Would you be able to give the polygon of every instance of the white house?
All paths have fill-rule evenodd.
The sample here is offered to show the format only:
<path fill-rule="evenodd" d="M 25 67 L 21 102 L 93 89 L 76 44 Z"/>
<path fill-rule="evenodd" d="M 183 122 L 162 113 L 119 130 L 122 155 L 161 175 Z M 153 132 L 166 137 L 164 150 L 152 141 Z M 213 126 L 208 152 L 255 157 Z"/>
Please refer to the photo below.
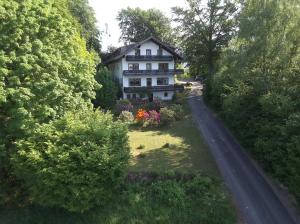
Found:
<path fill-rule="evenodd" d="M 179 63 L 183 58 L 175 52 L 173 48 L 153 37 L 150 37 L 145 40 L 137 43 L 121 47 L 105 57 L 103 61 L 111 71 L 114 76 L 118 81 L 123 91 L 123 99 L 147 98 L 148 97 L 151 102 L 153 98 L 159 98 L 163 100 L 171 100 L 175 91 L 181 90 L 182 86 L 175 85 L 174 75 L 183 73 L 183 69 L 176 69 L 176 63 Z"/>

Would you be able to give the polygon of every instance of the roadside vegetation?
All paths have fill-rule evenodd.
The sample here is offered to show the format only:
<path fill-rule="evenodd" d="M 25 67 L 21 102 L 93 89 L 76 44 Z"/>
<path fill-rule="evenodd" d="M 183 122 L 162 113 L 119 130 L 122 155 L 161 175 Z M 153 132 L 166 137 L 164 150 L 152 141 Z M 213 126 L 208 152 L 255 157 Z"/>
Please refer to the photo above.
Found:
<path fill-rule="evenodd" d="M 182 45 L 190 63 L 190 70 L 193 76 L 201 75 L 205 76 L 204 87 L 204 98 L 220 115 L 235 134 L 240 141 L 260 163 L 265 170 L 282 183 L 295 197 L 299 205 L 300 201 L 300 116 L 299 112 L 300 104 L 299 96 L 300 92 L 300 68 L 299 64 L 300 56 L 300 34 L 299 29 L 300 19 L 299 2 L 291 0 L 267 1 L 256 0 L 252 1 L 245 1 L 239 5 L 232 5 L 229 0 L 227 5 L 222 6 L 220 1 L 210 1 L 204 9 L 198 1 L 187 1 L 191 4 L 188 9 L 175 8 L 174 12 L 179 16 L 175 20 L 180 23 L 178 29 L 182 31 L 185 38 L 181 39 Z M 218 32 L 224 28 L 223 32 Z"/>

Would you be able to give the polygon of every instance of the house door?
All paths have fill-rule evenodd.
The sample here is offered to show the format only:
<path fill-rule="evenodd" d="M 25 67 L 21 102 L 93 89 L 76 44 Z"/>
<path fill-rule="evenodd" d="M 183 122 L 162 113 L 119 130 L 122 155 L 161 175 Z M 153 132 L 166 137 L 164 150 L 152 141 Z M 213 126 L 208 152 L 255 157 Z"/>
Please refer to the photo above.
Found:
<path fill-rule="evenodd" d="M 150 93 L 148 94 L 149 102 L 152 102 L 153 100 L 153 93 Z"/>

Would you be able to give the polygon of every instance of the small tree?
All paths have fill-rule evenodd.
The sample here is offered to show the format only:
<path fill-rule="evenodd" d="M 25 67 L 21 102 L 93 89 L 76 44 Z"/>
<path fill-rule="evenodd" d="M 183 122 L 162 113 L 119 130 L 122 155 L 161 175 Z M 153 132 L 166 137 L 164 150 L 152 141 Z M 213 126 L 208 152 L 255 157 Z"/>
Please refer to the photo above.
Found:
<path fill-rule="evenodd" d="M 23 180 L 34 201 L 42 205 L 61 207 L 71 211 L 84 211 L 98 205 L 101 205 L 107 201 L 123 178 L 129 158 L 129 151 L 126 125 L 119 122 L 114 122 L 112 115 L 103 113 L 99 111 L 87 111 L 78 113 L 69 113 L 61 119 L 40 126 L 31 137 L 18 141 L 17 144 L 18 151 L 12 156 L 12 163 L 17 177 Z"/>
<path fill-rule="evenodd" d="M 100 106 L 101 107 L 105 109 L 111 109 L 115 104 L 118 96 L 119 90 L 118 84 L 117 83 L 113 78 L 112 74 L 108 70 L 108 69 L 100 65 L 97 71 L 96 77 L 95 77 L 98 83 L 102 85 L 102 88 L 98 89 L 96 92 L 96 98 L 93 102 L 96 107 Z"/>

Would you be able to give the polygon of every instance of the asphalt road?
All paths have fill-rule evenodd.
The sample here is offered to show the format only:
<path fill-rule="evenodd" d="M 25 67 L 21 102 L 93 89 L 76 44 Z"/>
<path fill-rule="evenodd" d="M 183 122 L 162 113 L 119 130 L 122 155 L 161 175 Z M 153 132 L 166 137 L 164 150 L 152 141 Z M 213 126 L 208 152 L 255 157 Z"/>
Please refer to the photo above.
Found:
<path fill-rule="evenodd" d="M 191 108 L 195 122 L 202 133 L 223 176 L 225 183 L 233 196 L 234 201 L 241 214 L 244 223 L 251 224 L 294 224 L 298 223 L 289 208 L 285 206 L 283 202 L 279 198 L 277 194 L 266 179 L 262 172 L 251 160 L 240 145 L 236 141 L 219 119 L 216 118 L 210 110 L 206 107 L 198 90 L 199 86 L 194 88 L 189 98 L 189 104 Z"/>

